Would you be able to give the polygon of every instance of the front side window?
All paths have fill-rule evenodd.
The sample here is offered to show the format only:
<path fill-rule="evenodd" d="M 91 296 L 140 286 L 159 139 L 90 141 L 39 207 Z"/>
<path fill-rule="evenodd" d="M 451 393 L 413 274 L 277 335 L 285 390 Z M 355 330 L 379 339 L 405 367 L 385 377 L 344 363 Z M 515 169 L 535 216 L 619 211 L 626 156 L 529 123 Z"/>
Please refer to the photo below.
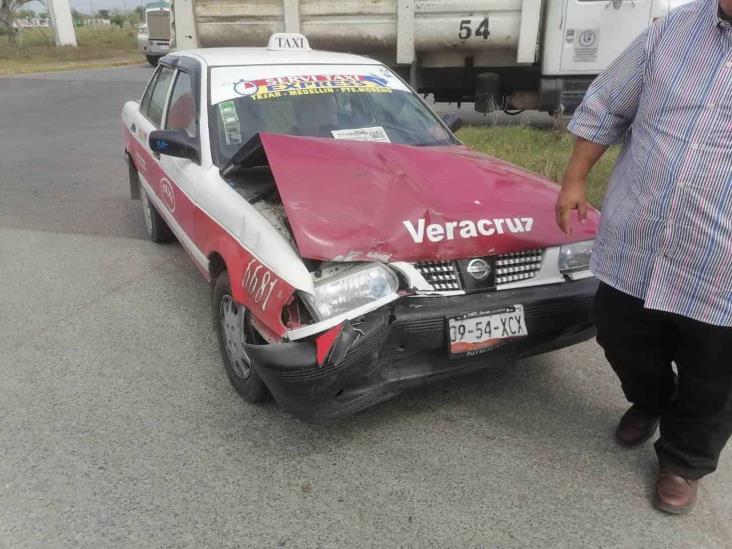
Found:
<path fill-rule="evenodd" d="M 175 80 L 170 99 L 165 124 L 165 129 L 176 130 L 185 130 L 190 137 L 196 137 L 198 132 L 197 127 L 197 116 L 191 78 L 189 74 L 183 71 L 179 71 Z"/>
<path fill-rule="evenodd" d="M 141 106 L 141 111 L 156 127 L 160 127 L 166 98 L 173 75 L 173 69 L 162 65 L 157 75 L 150 94 L 149 101 L 146 105 L 145 97 Z"/>
<path fill-rule="evenodd" d="M 139 109 L 141 113 L 147 113 L 147 109 L 148 110 L 153 89 L 154 89 L 158 76 L 163 68 L 163 66 L 159 65 L 156 70 L 145 89 L 143 96 L 140 103 L 140 109 Z"/>
<path fill-rule="evenodd" d="M 273 65 L 267 66 L 218 67 L 211 70 L 210 125 L 213 158 L 219 166 L 223 164 L 250 138 L 260 132 L 339 139 L 379 141 L 421 146 L 455 144 L 455 140 L 438 119 L 400 79 L 385 67 L 374 65 L 315 65 L 309 66 Z"/>

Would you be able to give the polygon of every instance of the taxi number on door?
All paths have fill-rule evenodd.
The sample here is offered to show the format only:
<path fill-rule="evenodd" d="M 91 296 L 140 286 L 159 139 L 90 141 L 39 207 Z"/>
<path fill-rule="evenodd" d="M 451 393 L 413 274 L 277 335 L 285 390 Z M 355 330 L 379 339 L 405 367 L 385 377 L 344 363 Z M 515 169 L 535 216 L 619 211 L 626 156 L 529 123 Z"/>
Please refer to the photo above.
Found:
<path fill-rule="evenodd" d="M 507 339 L 527 336 L 528 332 L 526 326 L 523 305 L 513 305 L 499 310 L 483 313 L 473 313 L 448 319 L 449 338 L 450 342 L 449 350 L 451 355 L 480 352 L 503 342 Z"/>

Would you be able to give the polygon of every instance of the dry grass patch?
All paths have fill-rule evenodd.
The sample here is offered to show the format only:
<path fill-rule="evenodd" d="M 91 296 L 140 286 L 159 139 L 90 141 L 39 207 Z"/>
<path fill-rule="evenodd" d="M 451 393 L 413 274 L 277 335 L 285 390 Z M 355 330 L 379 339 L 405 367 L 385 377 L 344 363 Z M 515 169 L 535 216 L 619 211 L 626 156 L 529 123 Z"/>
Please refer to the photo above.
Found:
<path fill-rule="evenodd" d="M 0 36 L 0 73 L 18 73 L 79 68 L 101 64 L 123 64 L 137 61 L 144 62 L 143 56 L 136 49 L 136 30 L 131 28 L 107 27 L 84 27 L 76 29 L 78 47 L 54 47 L 53 29 L 24 29 L 21 47 L 16 49 L 9 47 L 6 36 Z"/>

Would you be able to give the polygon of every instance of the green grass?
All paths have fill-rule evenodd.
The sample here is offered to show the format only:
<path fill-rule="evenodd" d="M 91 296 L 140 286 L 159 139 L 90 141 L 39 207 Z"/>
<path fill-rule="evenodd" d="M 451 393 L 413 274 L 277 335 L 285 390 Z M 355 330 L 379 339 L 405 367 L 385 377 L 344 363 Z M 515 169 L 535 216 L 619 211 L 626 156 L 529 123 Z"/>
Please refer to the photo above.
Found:
<path fill-rule="evenodd" d="M 100 62 L 144 61 L 136 46 L 136 30 L 131 28 L 107 27 L 81 27 L 76 30 L 78 47 L 54 47 L 53 29 L 24 29 L 20 48 L 15 49 L 10 47 L 6 36 L 0 36 L 0 73 L 29 72 L 44 70 L 54 70 L 87 66 Z"/>
<path fill-rule="evenodd" d="M 559 182 L 569 159 L 574 139 L 567 131 L 534 129 L 526 126 L 489 126 L 487 127 L 465 127 L 458 132 L 458 137 L 469 147 L 500 158 L 548 177 Z M 618 153 L 617 147 L 613 147 L 603 157 L 594 168 L 588 180 L 587 199 L 595 206 L 599 208 L 605 193 L 608 180 Z"/>

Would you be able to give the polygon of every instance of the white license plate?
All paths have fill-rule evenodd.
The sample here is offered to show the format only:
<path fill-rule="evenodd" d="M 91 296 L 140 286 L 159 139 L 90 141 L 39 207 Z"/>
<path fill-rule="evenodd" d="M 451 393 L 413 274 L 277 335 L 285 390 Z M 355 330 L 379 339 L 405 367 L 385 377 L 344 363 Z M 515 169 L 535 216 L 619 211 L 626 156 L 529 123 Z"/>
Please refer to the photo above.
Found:
<path fill-rule="evenodd" d="M 466 354 L 476 354 L 514 338 L 528 336 L 524 314 L 523 305 L 514 305 L 498 310 L 479 313 L 472 313 L 448 319 L 449 350 L 451 355 Z"/>

